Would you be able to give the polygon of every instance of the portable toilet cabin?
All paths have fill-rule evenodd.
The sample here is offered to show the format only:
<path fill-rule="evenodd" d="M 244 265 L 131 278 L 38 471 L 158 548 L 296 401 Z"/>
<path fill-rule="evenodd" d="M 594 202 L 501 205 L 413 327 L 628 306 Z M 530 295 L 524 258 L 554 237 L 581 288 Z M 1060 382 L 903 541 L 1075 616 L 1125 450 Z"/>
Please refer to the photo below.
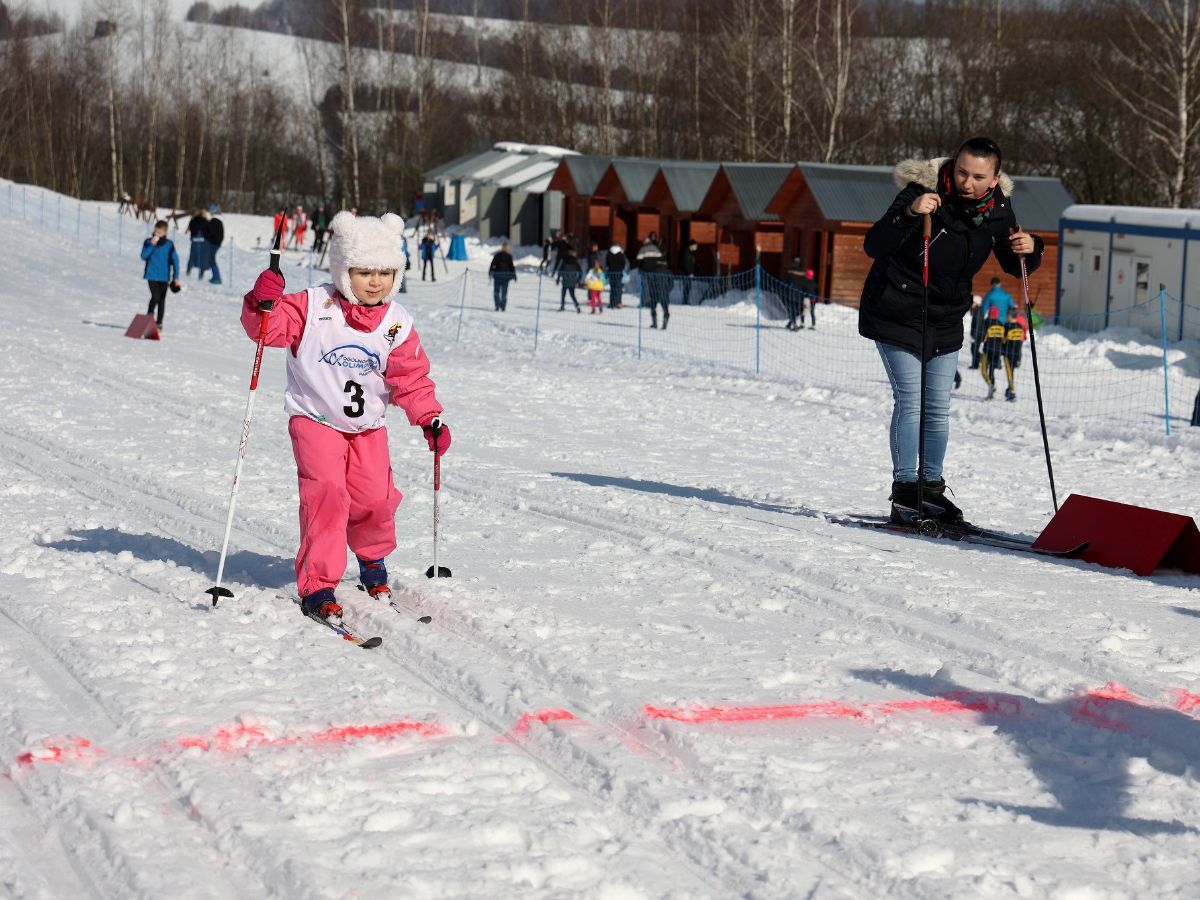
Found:
<path fill-rule="evenodd" d="M 1059 301 L 1057 322 L 1075 330 L 1096 331 L 1111 327 L 1132 327 L 1154 337 L 1169 339 L 1200 338 L 1200 247 L 1190 249 L 1200 236 L 1200 210 L 1092 205 L 1071 205 L 1063 213 L 1060 223 L 1060 252 L 1057 279 Z"/>

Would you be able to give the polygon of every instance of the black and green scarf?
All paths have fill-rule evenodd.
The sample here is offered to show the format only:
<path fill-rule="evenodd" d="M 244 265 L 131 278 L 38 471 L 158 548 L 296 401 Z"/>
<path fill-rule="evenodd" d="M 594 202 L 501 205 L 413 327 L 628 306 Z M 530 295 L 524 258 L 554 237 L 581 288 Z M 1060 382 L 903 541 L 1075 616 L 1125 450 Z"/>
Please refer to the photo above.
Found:
<path fill-rule="evenodd" d="M 951 172 L 952 160 L 942 166 L 939 181 L 940 193 L 944 201 L 948 201 L 958 215 L 970 222 L 976 228 L 989 218 L 996 201 L 996 185 L 978 199 L 968 200 L 961 197 L 955 189 Z"/>

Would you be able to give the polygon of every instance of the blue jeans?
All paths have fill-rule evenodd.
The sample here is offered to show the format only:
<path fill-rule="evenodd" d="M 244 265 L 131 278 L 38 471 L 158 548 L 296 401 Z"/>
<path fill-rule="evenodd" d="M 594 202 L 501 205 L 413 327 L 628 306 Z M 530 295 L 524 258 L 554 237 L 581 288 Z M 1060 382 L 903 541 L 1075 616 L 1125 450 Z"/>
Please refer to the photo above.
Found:
<path fill-rule="evenodd" d="M 892 345 L 875 342 L 893 391 L 894 402 L 889 435 L 894 481 L 916 483 L 919 451 L 921 362 L 917 354 Z M 949 402 L 958 361 L 958 351 L 931 358 L 926 365 L 925 480 L 935 480 L 941 477 L 948 440 L 948 416 Z"/>
<path fill-rule="evenodd" d="M 219 247 L 211 247 L 210 267 L 212 273 L 211 284 L 222 284 L 217 258 Z"/>

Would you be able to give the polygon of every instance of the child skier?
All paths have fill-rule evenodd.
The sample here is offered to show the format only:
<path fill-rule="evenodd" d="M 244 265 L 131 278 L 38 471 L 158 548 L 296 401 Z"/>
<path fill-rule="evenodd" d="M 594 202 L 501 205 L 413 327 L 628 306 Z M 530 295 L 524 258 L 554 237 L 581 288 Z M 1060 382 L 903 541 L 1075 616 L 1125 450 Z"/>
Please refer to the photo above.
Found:
<path fill-rule="evenodd" d="M 1010 401 L 1016 401 L 1014 372 L 1021 362 L 1022 346 L 1027 334 L 1027 329 L 1023 317 L 1018 314 L 1018 308 L 1014 307 L 1009 310 L 1008 322 L 1006 326 L 1005 339 L 1003 353 L 1004 363 L 1008 384 L 1005 395 L 1005 400 Z"/>
<path fill-rule="evenodd" d="M 592 314 L 602 313 L 604 306 L 602 298 L 602 294 L 607 282 L 601 261 L 596 259 L 586 275 L 584 282 L 585 287 L 588 291 L 588 303 Z"/>
<path fill-rule="evenodd" d="M 284 295 L 284 277 L 267 269 L 244 299 L 242 322 L 248 336 L 257 341 L 261 326 L 260 304 L 272 300 L 265 345 L 288 348 L 285 404 L 299 481 L 300 546 L 296 558 L 297 585 L 304 614 L 321 619 L 342 616 L 333 590 L 345 572 L 347 545 L 358 559 L 360 583 L 373 597 L 390 593 L 384 559 L 396 548 L 394 517 L 402 496 L 393 483 L 384 417 L 389 401 L 403 408 L 410 424 L 422 427 L 431 450 L 441 456 L 451 444 L 450 429 L 439 421 L 442 410 L 429 375 L 430 366 L 408 312 L 394 300 L 405 258 L 401 249 L 402 219 L 391 213 L 379 219 L 340 212 L 330 222 L 329 257 L 332 282 Z"/>
<path fill-rule="evenodd" d="M 991 400 L 995 393 L 995 371 L 1002 364 L 1007 326 L 999 319 L 999 310 L 994 306 L 988 310 L 988 316 L 983 334 L 981 374 L 988 387 L 988 391 L 986 399 Z"/>

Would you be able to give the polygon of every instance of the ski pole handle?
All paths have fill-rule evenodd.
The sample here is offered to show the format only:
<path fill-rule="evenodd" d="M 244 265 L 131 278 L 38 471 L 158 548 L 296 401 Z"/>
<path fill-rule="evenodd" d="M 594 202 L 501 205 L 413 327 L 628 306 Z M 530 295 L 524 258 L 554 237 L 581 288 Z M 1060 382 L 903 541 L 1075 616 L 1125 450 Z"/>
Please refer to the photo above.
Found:
<path fill-rule="evenodd" d="M 923 286 L 928 288 L 929 278 L 929 262 L 932 225 L 931 216 L 927 213 L 923 215 Z"/>

